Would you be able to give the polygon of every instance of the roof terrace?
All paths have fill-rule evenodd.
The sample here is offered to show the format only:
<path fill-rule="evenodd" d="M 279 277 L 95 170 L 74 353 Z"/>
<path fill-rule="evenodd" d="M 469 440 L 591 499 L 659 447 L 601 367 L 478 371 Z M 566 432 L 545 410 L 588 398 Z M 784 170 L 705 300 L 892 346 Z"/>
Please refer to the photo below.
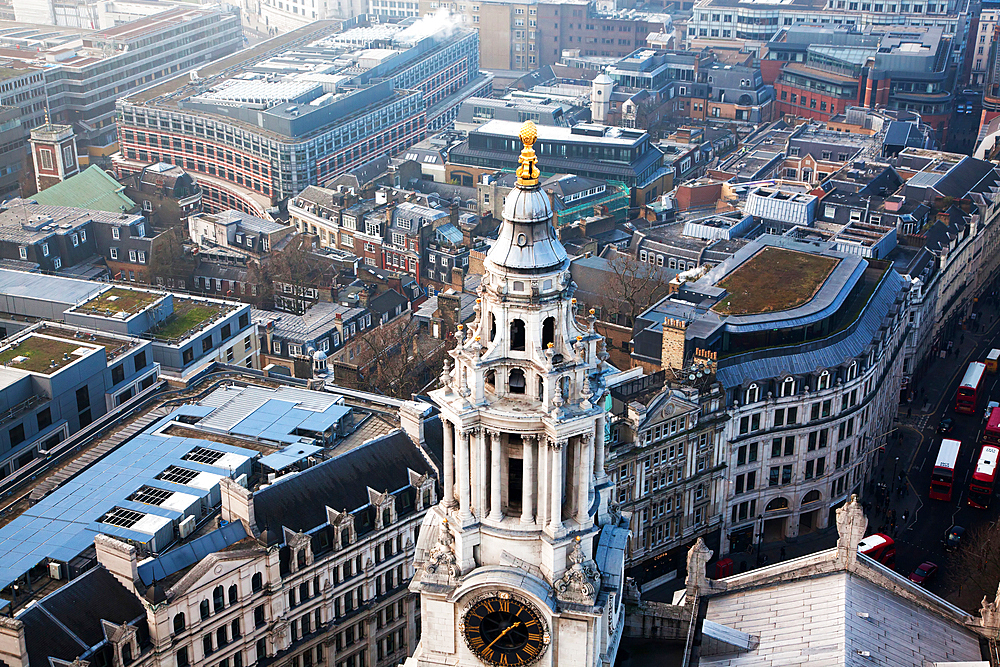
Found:
<path fill-rule="evenodd" d="M 79 312 L 84 312 L 109 317 L 117 317 L 121 319 L 125 319 L 141 311 L 162 298 L 164 294 L 117 287 L 113 287 L 75 308 Z"/>
<path fill-rule="evenodd" d="M 173 297 L 173 314 L 169 316 L 156 328 L 151 330 L 147 333 L 152 339 L 165 342 L 177 342 L 186 339 L 193 333 L 200 330 L 215 319 L 229 310 L 227 305 L 221 303 Z"/>
<path fill-rule="evenodd" d="M 711 309 L 721 315 L 747 315 L 788 310 L 803 305 L 815 295 L 839 263 L 838 259 L 775 247 L 765 247 L 718 282 L 718 286 L 724 288 L 729 294 Z"/>
<path fill-rule="evenodd" d="M 5 349 L 0 352 L 0 365 L 8 367 L 45 375 L 51 375 L 60 369 L 79 359 L 83 355 L 76 353 L 82 346 L 87 351 L 94 348 L 85 347 L 81 344 L 39 335 L 31 335 L 14 341 Z"/>

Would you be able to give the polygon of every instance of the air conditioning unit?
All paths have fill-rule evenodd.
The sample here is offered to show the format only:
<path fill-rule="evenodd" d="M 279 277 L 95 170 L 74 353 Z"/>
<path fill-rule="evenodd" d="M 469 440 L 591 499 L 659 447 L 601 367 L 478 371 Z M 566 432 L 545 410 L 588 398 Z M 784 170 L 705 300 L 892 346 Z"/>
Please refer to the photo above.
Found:
<path fill-rule="evenodd" d="M 276 477 L 276 473 L 268 473 L 267 476 L 267 481 L 269 484 L 274 482 Z"/>
<path fill-rule="evenodd" d="M 235 482 L 242 487 L 246 488 L 248 482 L 246 474 L 243 474 L 236 478 Z"/>
<path fill-rule="evenodd" d="M 50 579 L 59 580 L 63 579 L 62 570 L 62 564 L 55 562 L 51 562 L 48 564 L 49 574 Z"/>
<path fill-rule="evenodd" d="M 195 529 L 195 516 L 187 516 L 179 523 L 179 534 L 181 539 L 188 537 Z"/>

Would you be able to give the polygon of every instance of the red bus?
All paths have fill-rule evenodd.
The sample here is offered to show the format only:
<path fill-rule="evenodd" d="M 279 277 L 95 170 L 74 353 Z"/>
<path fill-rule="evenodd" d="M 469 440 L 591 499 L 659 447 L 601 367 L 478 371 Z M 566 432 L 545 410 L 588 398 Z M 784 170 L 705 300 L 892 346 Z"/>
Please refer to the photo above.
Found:
<path fill-rule="evenodd" d="M 981 443 L 1000 447 L 1000 408 L 994 408 L 991 413 L 981 438 Z"/>
<path fill-rule="evenodd" d="M 968 504 L 973 507 L 986 510 L 992 497 L 996 473 L 998 456 L 1000 456 L 1000 448 L 992 445 L 984 445 L 982 449 L 970 483 Z"/>
<path fill-rule="evenodd" d="M 890 537 L 881 533 L 877 533 L 866 537 L 858 544 L 858 548 L 859 552 L 883 564 L 890 568 L 894 568 L 896 551 L 894 544 L 894 540 Z"/>
<path fill-rule="evenodd" d="M 978 362 L 972 362 L 969 366 L 958 389 L 955 404 L 955 411 L 964 414 L 972 414 L 976 411 L 979 395 L 981 390 L 986 368 L 985 364 Z"/>
<path fill-rule="evenodd" d="M 931 499 L 950 501 L 952 496 L 952 488 L 957 461 L 961 446 L 961 442 L 953 439 L 943 439 L 933 468 L 929 495 Z"/>

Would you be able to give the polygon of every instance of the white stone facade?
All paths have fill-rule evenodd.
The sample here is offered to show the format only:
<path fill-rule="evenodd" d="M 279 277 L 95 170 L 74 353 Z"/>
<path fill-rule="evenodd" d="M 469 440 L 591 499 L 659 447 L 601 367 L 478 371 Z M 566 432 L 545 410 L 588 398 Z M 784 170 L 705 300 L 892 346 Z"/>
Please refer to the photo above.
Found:
<path fill-rule="evenodd" d="M 413 590 L 420 592 L 425 625 L 418 649 L 408 665 L 482 665 L 482 660 L 466 630 L 475 623 L 469 611 L 485 594 L 513 600 L 531 608 L 544 628 L 545 643 L 519 664 L 597 666 L 614 662 L 621 630 L 624 548 L 627 531 L 617 515 L 609 511 L 610 488 L 604 470 L 603 351 L 603 338 L 593 330 L 594 317 L 582 324 L 578 321 L 567 255 L 555 235 L 548 198 L 540 191 L 533 150 L 534 126 L 529 123 L 520 132 L 524 142 L 518 184 L 507 197 L 499 238 L 487 256 L 475 321 L 465 330 L 458 328 L 453 371 L 445 368 L 441 388 L 431 393 L 444 419 L 444 501 L 428 513 L 420 533 Z"/>
<path fill-rule="evenodd" d="M 868 483 L 896 415 L 902 374 L 902 348 L 906 331 L 905 308 L 892 314 L 881 341 L 859 357 L 807 375 L 772 378 L 756 378 L 733 390 L 727 437 L 727 472 L 722 552 L 752 548 L 759 541 L 790 539 L 828 526 L 832 511 Z"/>

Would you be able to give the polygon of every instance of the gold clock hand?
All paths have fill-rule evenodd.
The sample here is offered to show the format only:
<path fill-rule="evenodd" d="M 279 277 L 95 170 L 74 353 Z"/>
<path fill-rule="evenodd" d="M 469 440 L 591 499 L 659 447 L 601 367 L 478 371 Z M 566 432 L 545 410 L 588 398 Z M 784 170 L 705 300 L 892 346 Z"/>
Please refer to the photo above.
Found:
<path fill-rule="evenodd" d="M 491 642 L 487 645 L 483 651 L 490 649 L 493 645 L 506 635 L 509 631 L 523 624 L 519 621 L 510 626 L 504 630 Z"/>

